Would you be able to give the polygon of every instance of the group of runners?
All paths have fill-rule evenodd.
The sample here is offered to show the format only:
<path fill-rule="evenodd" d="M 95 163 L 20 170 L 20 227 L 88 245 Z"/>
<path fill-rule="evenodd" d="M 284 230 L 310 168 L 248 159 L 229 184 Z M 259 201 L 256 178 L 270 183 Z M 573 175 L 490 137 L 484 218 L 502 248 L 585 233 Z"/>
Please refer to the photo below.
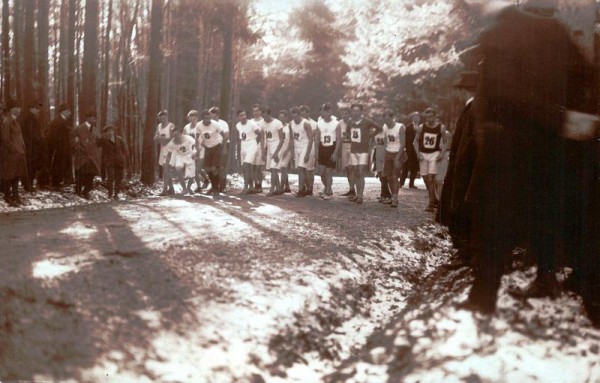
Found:
<path fill-rule="evenodd" d="M 362 105 L 356 104 L 339 110 L 340 118 L 334 117 L 332 104 L 326 103 L 321 107 L 317 122 L 310 117 L 310 109 L 305 105 L 277 112 L 275 117 L 270 109 L 254 104 L 250 118 L 243 109 L 237 113 L 238 122 L 235 126 L 239 148 L 237 159 L 243 170 L 244 186 L 241 194 L 263 193 L 264 170 L 270 172 L 271 182 L 268 197 L 291 193 L 288 172 L 294 166 L 298 175 L 297 197 L 313 196 L 315 168 L 319 165 L 323 191 L 318 195 L 327 201 L 332 196 L 333 175 L 340 164 L 348 179 L 349 189 L 343 196 L 358 204 L 363 203 L 366 176 L 371 172 L 370 163 L 383 184 L 380 201 L 394 207 L 398 207 L 398 193 L 400 186 L 401 168 L 412 150 L 419 163 L 419 171 L 429 192 L 429 203 L 426 210 L 433 211 L 437 203 L 435 175 L 447 145 L 442 145 L 446 131 L 433 107 L 424 110 L 425 123 L 419 124 L 420 113 L 414 112 L 409 126 L 414 126 L 415 133 L 407 135 L 407 129 L 396 117 L 393 111 L 386 111 L 379 123 L 365 116 Z M 155 139 L 160 145 L 159 165 L 163 167 L 164 188 L 161 195 L 174 194 L 173 179 L 181 184 L 183 194 L 197 193 L 211 185 L 207 193 L 216 194 L 225 191 L 230 132 L 228 124 L 219 118 L 219 109 L 215 107 L 201 112 L 193 110 L 188 113 L 188 124 L 184 127 L 177 127 L 168 121 L 167 111 L 160 111 Z M 414 137 L 414 142 L 407 142 L 407 137 Z M 192 189 L 195 180 L 197 189 Z"/>

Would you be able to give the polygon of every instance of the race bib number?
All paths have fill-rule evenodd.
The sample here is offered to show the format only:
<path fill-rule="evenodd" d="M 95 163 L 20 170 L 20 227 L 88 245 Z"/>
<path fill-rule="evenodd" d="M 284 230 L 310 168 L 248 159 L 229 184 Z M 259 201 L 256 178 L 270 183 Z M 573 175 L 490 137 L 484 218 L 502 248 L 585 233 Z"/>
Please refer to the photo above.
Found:
<path fill-rule="evenodd" d="M 348 132 L 344 131 L 343 133 L 342 131 L 342 137 L 344 141 L 348 141 L 349 140 L 349 136 Z"/>
<path fill-rule="evenodd" d="M 180 152 L 182 153 L 186 153 L 187 149 L 186 151 L 186 147 L 182 146 L 181 148 L 180 146 Z"/>
<path fill-rule="evenodd" d="M 359 129 L 352 129 L 351 132 L 351 141 L 354 142 L 361 142 L 361 130 Z"/>
<path fill-rule="evenodd" d="M 379 138 L 376 139 L 376 144 L 381 146 L 382 145 L 386 144 L 385 143 L 385 142 L 384 138 L 379 137 Z"/>
<path fill-rule="evenodd" d="M 246 133 L 241 133 L 241 138 L 242 140 L 246 140 L 247 136 L 246 137 Z"/>
<path fill-rule="evenodd" d="M 267 139 L 271 139 L 272 137 L 272 133 L 271 132 L 267 132 L 267 136 L 266 134 Z"/>
<path fill-rule="evenodd" d="M 437 134 L 425 133 L 424 132 L 423 142 L 424 148 L 429 149 L 434 149 L 436 146 L 437 138 Z"/>
<path fill-rule="evenodd" d="M 211 137 L 209 133 L 204 133 L 204 138 L 206 139 L 210 139 L 210 137 Z"/>
<path fill-rule="evenodd" d="M 294 133 L 294 140 L 299 140 L 300 136 L 300 134 L 295 132 Z"/>
<path fill-rule="evenodd" d="M 326 134 L 323 138 L 324 145 L 325 144 L 329 144 L 333 141 L 332 140 L 331 136 L 327 135 Z"/>
<path fill-rule="evenodd" d="M 387 136 L 388 142 L 395 142 L 395 136 L 393 135 L 389 135 Z"/>

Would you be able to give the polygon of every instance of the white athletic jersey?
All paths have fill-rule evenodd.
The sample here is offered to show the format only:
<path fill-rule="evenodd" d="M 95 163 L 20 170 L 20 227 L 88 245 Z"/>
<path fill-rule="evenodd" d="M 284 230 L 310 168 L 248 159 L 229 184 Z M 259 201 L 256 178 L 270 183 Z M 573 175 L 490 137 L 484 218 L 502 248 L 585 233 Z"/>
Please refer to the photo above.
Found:
<path fill-rule="evenodd" d="M 345 143 L 351 143 L 350 135 L 348 131 L 347 130 L 347 124 L 344 120 L 340 120 L 339 123 L 341 132 L 342 142 Z"/>
<path fill-rule="evenodd" d="M 317 126 L 317 122 L 311 118 L 307 118 L 309 119 L 306 119 L 309 123 L 314 134 L 315 130 L 316 132 Z"/>
<path fill-rule="evenodd" d="M 197 125 L 197 129 L 198 133 L 197 138 L 199 145 L 202 145 L 207 148 L 211 148 L 216 146 L 222 143 L 223 139 L 220 128 L 219 124 L 211 119 L 210 125 L 205 125 L 201 122 Z"/>
<path fill-rule="evenodd" d="M 262 130 L 260 131 L 264 131 L 264 122 L 265 124 L 264 118 L 261 117 L 261 118 L 257 120 L 253 118 L 254 119 L 251 119 L 252 122 Z"/>
<path fill-rule="evenodd" d="M 156 137 L 157 136 L 161 138 L 171 138 L 171 130 L 175 127 L 173 123 L 169 123 L 166 127 L 162 127 L 162 123 L 159 123 L 157 127 Z M 162 147 L 166 146 L 166 144 L 161 144 Z"/>
<path fill-rule="evenodd" d="M 389 152 L 396 153 L 400 151 L 400 146 L 405 140 L 405 131 L 406 129 L 404 125 L 400 123 L 396 123 L 393 127 L 389 128 L 386 123 L 383 125 L 383 129 L 382 133 L 384 134 L 386 143 L 386 150 Z"/>
<path fill-rule="evenodd" d="M 230 131 L 229 126 L 227 122 L 221 119 L 217 120 L 212 120 L 218 123 L 221 131 L 223 133 L 229 133 Z"/>
<path fill-rule="evenodd" d="M 289 146 L 292 133 L 291 130 L 290 125 L 289 123 L 284 125 L 282 129 L 283 135 L 283 140 L 282 151 L 286 151 Z"/>
<path fill-rule="evenodd" d="M 331 146 L 335 143 L 336 139 L 336 129 L 339 121 L 333 119 L 327 122 L 321 118 L 317 124 L 317 127 L 320 133 L 320 143 L 324 146 Z"/>
<path fill-rule="evenodd" d="M 379 146 L 384 146 L 385 144 L 385 135 L 382 130 L 381 132 L 374 136 L 374 140 L 376 145 Z"/>
<path fill-rule="evenodd" d="M 198 126 L 200 123 L 201 122 L 196 122 L 195 126 L 192 127 L 191 123 L 186 124 L 184 127 L 183 134 L 186 135 L 193 137 L 195 139 L 197 139 L 198 133 Z"/>
<path fill-rule="evenodd" d="M 308 121 L 302 118 L 301 123 L 297 124 L 292 120 L 290 123 L 292 128 L 294 143 L 295 147 L 302 148 L 308 146 L 310 141 L 305 129 L 304 124 Z"/>
<path fill-rule="evenodd" d="M 170 152 L 172 156 L 176 155 L 186 159 L 191 159 L 196 150 L 194 138 L 188 135 L 182 135 L 182 142 L 178 144 L 174 142 L 175 140 L 173 139 L 167 144 L 166 149 Z"/>
<path fill-rule="evenodd" d="M 248 142 L 252 142 L 256 143 L 257 133 L 260 129 L 253 120 L 247 120 L 246 125 L 239 122 L 235 125 L 239 133 L 239 138 L 241 143 L 243 144 Z"/>
<path fill-rule="evenodd" d="M 263 130 L 265 133 L 266 141 L 269 145 L 276 142 L 279 143 L 279 137 L 278 132 L 282 130 L 283 126 L 280 120 L 274 118 L 269 122 L 263 121 Z"/>

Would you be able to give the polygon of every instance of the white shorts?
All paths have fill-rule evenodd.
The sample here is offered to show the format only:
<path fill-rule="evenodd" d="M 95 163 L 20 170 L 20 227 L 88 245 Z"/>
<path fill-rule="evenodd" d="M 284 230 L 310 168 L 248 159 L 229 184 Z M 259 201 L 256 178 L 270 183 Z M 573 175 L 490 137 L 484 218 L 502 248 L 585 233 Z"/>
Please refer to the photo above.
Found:
<path fill-rule="evenodd" d="M 285 152 L 287 153 L 281 155 L 278 166 L 279 166 L 279 169 L 288 168 L 292 159 L 292 152 L 288 150 L 284 150 L 282 149 L 281 148 L 280 153 Z"/>
<path fill-rule="evenodd" d="M 163 166 L 165 164 L 167 156 L 168 156 L 168 152 L 165 148 L 161 147 L 160 149 L 159 156 L 159 160 L 158 162 L 160 166 Z"/>
<path fill-rule="evenodd" d="M 187 178 L 194 178 L 196 174 L 196 165 L 195 160 L 188 156 L 185 157 L 177 155 L 173 156 L 172 154 L 170 165 L 180 170 L 185 168 L 184 177 Z"/>
<path fill-rule="evenodd" d="M 252 165 L 261 166 L 265 166 L 266 162 L 263 158 L 263 153 L 264 147 L 260 146 L 259 147 L 257 143 L 258 148 L 258 152 L 255 163 Z"/>
<path fill-rule="evenodd" d="M 341 164 L 342 170 L 349 166 L 350 164 L 351 143 L 342 143 L 341 154 Z"/>
<path fill-rule="evenodd" d="M 441 151 L 437 151 L 432 153 L 420 153 L 424 158 L 423 160 L 419 160 L 420 170 L 420 175 L 425 176 L 429 174 L 437 174 L 438 170 L 438 164 L 439 164 L 436 160 Z"/>
<path fill-rule="evenodd" d="M 366 153 L 350 153 L 350 158 L 349 165 L 352 166 L 359 166 L 361 165 L 368 166 L 369 162 L 369 154 L 368 152 Z"/>
<path fill-rule="evenodd" d="M 258 144 L 254 141 L 247 141 L 242 144 L 240 150 L 240 156 L 242 164 L 247 163 L 252 165 L 256 165 L 257 157 L 259 157 L 259 151 Z"/>
<path fill-rule="evenodd" d="M 280 164 L 281 158 L 279 158 L 279 162 L 277 163 L 272 159 L 273 155 L 275 152 L 279 143 L 277 142 L 273 142 L 275 143 L 268 143 L 267 146 L 267 150 L 265 163 L 265 167 L 267 170 L 274 169 L 278 169 L 280 168 Z"/>
<path fill-rule="evenodd" d="M 296 167 L 302 167 L 309 171 L 315 170 L 315 159 L 314 150 L 311 150 L 309 157 L 309 161 L 305 163 L 304 160 L 309 146 L 302 148 L 295 148 L 295 154 L 294 158 Z"/>

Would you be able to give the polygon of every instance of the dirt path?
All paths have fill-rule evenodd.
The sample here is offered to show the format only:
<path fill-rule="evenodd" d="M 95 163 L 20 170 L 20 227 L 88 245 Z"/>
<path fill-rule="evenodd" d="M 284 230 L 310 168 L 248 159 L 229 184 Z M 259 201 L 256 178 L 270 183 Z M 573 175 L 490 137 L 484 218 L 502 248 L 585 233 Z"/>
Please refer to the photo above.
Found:
<path fill-rule="evenodd" d="M 214 200 L 204 196 L 144 200 L 21 213 L 0 217 L 0 238 L 3 266 L 0 272 L 0 379 L 41 380 L 74 379 L 80 381 L 233 381 L 292 379 L 304 380 L 306 371 L 297 369 L 294 358 L 304 358 L 317 347 L 315 360 L 328 359 L 329 366 L 314 364 L 313 378 L 317 381 L 336 360 L 349 355 L 353 341 L 342 334 L 347 330 L 359 334 L 356 340 L 359 344 L 380 321 L 402 308 L 401 301 L 412 285 L 396 272 L 395 282 L 388 279 L 394 267 L 408 264 L 400 257 L 412 243 L 406 233 L 429 217 L 424 212 L 425 190 L 402 190 L 399 210 L 375 202 L 377 182 L 369 182 L 369 200 L 361 207 L 338 197 L 326 202 L 315 197 L 222 196 Z M 303 326 L 313 332 L 314 343 L 301 341 Z M 319 346 L 327 336 L 331 347 Z M 344 190 L 344 181 L 340 179 L 336 190 Z M 311 327 L 314 320 L 328 322 Z M 339 355 L 328 355 L 337 347 Z"/>

